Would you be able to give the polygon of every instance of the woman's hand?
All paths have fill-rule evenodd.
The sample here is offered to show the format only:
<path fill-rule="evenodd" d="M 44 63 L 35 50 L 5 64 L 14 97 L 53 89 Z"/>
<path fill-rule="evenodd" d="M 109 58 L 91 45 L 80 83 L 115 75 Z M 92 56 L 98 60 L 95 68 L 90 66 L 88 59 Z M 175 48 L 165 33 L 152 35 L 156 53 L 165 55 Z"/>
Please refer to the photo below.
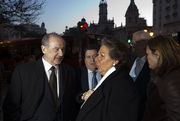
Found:
<path fill-rule="evenodd" d="M 84 92 L 82 96 L 81 97 L 82 100 L 86 101 L 89 97 L 94 91 L 95 90 L 89 90 L 85 92 Z"/>

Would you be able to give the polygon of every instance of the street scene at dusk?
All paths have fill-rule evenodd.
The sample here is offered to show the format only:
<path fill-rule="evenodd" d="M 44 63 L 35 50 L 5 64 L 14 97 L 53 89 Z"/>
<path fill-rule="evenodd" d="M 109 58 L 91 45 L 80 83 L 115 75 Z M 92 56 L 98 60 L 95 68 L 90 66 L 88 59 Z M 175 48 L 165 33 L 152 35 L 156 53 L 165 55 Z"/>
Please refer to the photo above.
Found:
<path fill-rule="evenodd" d="M 0 0 L 0 121 L 171 121 L 180 121 L 180 0 L 79 0 Z"/>

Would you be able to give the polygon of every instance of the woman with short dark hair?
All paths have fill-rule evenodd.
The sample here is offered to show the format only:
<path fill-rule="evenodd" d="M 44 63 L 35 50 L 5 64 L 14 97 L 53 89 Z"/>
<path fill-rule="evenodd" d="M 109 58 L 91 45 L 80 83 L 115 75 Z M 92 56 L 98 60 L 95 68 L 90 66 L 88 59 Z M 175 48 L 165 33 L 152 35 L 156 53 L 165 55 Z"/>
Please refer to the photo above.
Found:
<path fill-rule="evenodd" d="M 148 92 L 149 92 L 147 101 L 147 105 L 143 121 L 180 121 L 180 45 L 174 41 L 171 37 L 165 36 L 158 36 L 156 37 L 151 39 L 147 42 L 147 46 L 146 50 L 149 66 L 152 71 L 152 79 L 149 88 Z"/>
<path fill-rule="evenodd" d="M 102 41 L 101 46 L 98 52 L 98 55 L 95 60 L 98 69 L 98 73 L 99 71 L 103 77 L 102 78 L 94 89 L 88 91 L 83 94 L 82 99 L 86 101 L 84 103 L 81 107 L 81 109 L 77 117 L 77 121 L 136 121 L 137 117 L 137 107 L 138 103 L 135 89 L 131 77 L 129 76 L 127 67 L 129 59 L 128 48 L 122 43 L 120 41 L 113 38 L 104 38 Z"/>
<path fill-rule="evenodd" d="M 129 56 L 129 51 L 126 45 L 120 42 L 119 40 L 107 38 L 104 38 L 101 43 L 101 45 L 107 46 L 109 49 L 109 55 L 112 59 L 117 60 L 120 62 L 115 65 L 116 68 L 120 68 L 121 66 L 128 67 L 129 65 L 129 58 L 130 54 Z"/>

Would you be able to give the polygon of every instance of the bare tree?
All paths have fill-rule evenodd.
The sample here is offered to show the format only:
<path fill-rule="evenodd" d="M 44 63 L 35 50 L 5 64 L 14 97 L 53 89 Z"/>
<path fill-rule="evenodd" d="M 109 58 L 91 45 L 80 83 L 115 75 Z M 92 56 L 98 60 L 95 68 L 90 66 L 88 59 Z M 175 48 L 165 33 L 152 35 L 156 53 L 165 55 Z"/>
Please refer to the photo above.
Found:
<path fill-rule="evenodd" d="M 46 0 L 0 0 L 0 15 L 2 19 L 3 20 L 7 20 L 11 23 L 16 24 L 34 23 L 35 21 L 41 13 L 42 8 L 45 3 Z"/>

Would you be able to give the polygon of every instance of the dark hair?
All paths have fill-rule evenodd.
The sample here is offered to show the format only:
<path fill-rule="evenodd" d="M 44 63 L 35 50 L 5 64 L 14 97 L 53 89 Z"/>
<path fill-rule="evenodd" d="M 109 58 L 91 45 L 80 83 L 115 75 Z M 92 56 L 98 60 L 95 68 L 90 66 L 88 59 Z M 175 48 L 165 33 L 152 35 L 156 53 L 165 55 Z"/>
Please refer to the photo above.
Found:
<path fill-rule="evenodd" d="M 41 43 L 41 45 L 48 46 L 50 37 L 55 37 L 59 38 L 65 42 L 63 38 L 58 34 L 54 32 L 50 33 L 49 33 L 43 36 Z"/>
<path fill-rule="evenodd" d="M 127 46 L 119 40 L 115 38 L 111 37 L 106 37 L 104 38 L 103 38 L 101 42 L 101 46 L 104 45 L 109 48 L 109 55 L 112 59 L 120 61 L 119 62 L 119 63 L 115 65 L 116 70 L 117 69 L 123 66 L 124 67 L 128 67 L 129 65 L 129 55 L 130 57 L 129 52 Z"/>
<path fill-rule="evenodd" d="M 89 44 L 84 48 L 84 52 L 85 54 L 87 50 L 94 50 L 98 51 L 99 47 L 97 45 L 93 44 Z"/>
<path fill-rule="evenodd" d="M 160 56 L 157 67 L 153 70 L 154 73 L 160 75 L 160 76 L 166 72 L 168 71 L 172 71 L 170 70 L 178 66 L 180 66 L 180 48 L 179 44 L 174 41 L 172 37 L 168 36 L 158 36 L 154 38 L 148 40 L 147 45 L 152 52 L 154 54 L 156 50 L 158 50 L 160 54 Z"/>
<path fill-rule="evenodd" d="M 96 50 L 98 53 L 99 47 L 97 45 L 93 44 L 89 44 L 84 48 L 83 53 L 83 58 L 86 58 L 86 51 L 89 50 Z"/>

